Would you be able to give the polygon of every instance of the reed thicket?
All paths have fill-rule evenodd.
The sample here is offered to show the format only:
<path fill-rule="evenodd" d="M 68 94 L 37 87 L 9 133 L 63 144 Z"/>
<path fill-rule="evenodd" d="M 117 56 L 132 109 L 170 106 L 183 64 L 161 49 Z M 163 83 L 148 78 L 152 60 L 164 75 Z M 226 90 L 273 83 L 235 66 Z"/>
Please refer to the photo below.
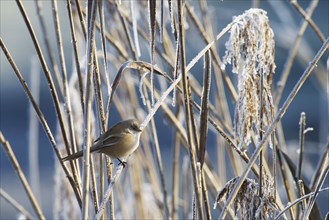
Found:
<path fill-rule="evenodd" d="M 224 25 L 220 19 L 221 14 L 214 16 L 219 2 L 195 1 L 122 1 L 114 0 L 76 1 L 56 2 L 35 1 L 38 23 L 32 24 L 22 2 L 17 0 L 18 11 L 24 20 L 35 48 L 42 73 L 47 81 L 56 114 L 57 129 L 52 131 L 37 101 L 37 94 L 27 85 L 10 52 L 1 37 L 2 54 L 9 62 L 39 119 L 55 155 L 54 174 L 53 218 L 58 219 L 163 219 L 210 219 L 214 218 L 265 219 L 322 219 L 328 210 L 319 210 L 316 201 L 320 194 L 329 194 L 324 184 L 329 169 L 328 144 L 319 146 L 318 163 L 313 173 L 304 173 L 302 165 L 310 159 L 304 151 L 307 147 L 307 120 L 302 108 L 297 114 L 301 114 L 299 144 L 299 160 L 294 162 L 289 154 L 282 124 L 283 117 L 305 82 L 313 72 L 322 94 L 328 96 L 328 74 L 325 70 L 324 57 L 328 55 L 328 38 L 324 35 L 311 17 L 319 1 L 311 1 L 308 9 L 303 9 L 297 1 L 291 1 L 290 13 L 299 13 L 301 20 L 300 27 L 294 29 L 284 22 L 279 25 L 293 30 L 294 41 L 285 48 L 289 53 L 284 64 L 275 63 L 276 44 L 285 45 L 283 33 L 274 33 L 267 11 L 257 8 L 264 4 L 256 0 L 251 2 L 254 8 L 239 14 L 229 14 L 234 18 Z M 129 158 L 126 168 L 102 154 L 89 154 L 89 147 L 100 134 L 104 133 L 109 125 L 127 118 L 138 118 L 143 129 L 139 149 Z M 1 188 L 1 196 L 14 206 L 25 218 L 46 218 L 27 181 L 11 148 L 10 143 L 1 132 L 0 140 L 23 184 L 34 210 L 29 210 L 13 198 Z M 307 63 L 287 97 L 282 95 L 293 64 L 298 61 Z M 315 33 L 315 40 L 323 42 L 315 54 L 308 50 L 308 41 L 302 41 L 307 26 Z M 84 159 L 64 163 L 60 158 L 84 148 Z M 282 4 L 270 3 L 273 13 L 279 13 Z M 63 36 L 70 37 L 69 48 L 64 48 Z M 44 6 L 52 8 L 52 15 L 44 15 Z M 37 36 L 34 31 L 37 26 L 41 28 L 41 35 Z M 52 25 L 48 24 L 46 16 L 52 16 Z M 281 65 L 282 73 L 275 72 L 277 65 Z M 38 166 L 34 164 L 32 172 L 38 173 Z M 68 63 L 73 65 L 72 71 L 67 70 Z M 63 21 L 69 28 L 62 31 Z M 231 114 L 232 102 L 235 107 L 235 113 Z M 279 74 L 278 81 L 274 81 L 274 74 Z M 38 161 L 37 157 L 31 157 L 29 161 Z M 30 147 L 35 147 L 36 143 L 31 142 Z M 219 26 L 225 27 L 217 32 Z M 54 32 L 55 36 L 49 37 Z"/>

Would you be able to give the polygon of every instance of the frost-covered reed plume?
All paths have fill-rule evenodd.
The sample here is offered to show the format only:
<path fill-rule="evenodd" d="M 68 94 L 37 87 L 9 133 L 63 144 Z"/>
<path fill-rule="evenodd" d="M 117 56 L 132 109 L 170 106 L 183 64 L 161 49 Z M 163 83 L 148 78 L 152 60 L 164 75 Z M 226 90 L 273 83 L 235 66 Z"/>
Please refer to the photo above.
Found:
<path fill-rule="evenodd" d="M 224 58 L 224 62 L 233 65 L 232 71 L 238 75 L 238 90 L 239 96 L 236 104 L 235 117 L 235 134 L 240 148 L 246 147 L 250 143 L 252 131 L 258 138 L 262 129 L 264 129 L 271 122 L 273 109 L 271 90 L 272 76 L 276 67 L 274 61 L 275 44 L 273 31 L 270 27 L 268 18 L 265 11 L 260 9 L 249 9 L 243 14 L 234 18 L 234 23 L 231 29 L 229 39 L 226 43 L 226 52 Z M 260 118 L 263 118 L 263 125 L 261 125 Z M 260 95 L 260 89 L 262 89 L 262 94 Z M 260 108 L 261 102 L 263 107 Z M 256 141 L 260 139 L 256 138 Z"/>
<path fill-rule="evenodd" d="M 236 198 L 233 203 L 233 208 L 234 214 L 240 213 L 239 217 L 243 220 L 256 219 L 268 219 L 272 217 L 276 209 L 275 205 L 273 202 L 273 196 L 271 190 L 265 190 L 263 198 L 258 197 L 259 184 L 252 179 L 246 178 L 241 187 Z M 215 209 L 219 203 L 226 200 L 233 189 L 239 177 L 235 177 L 226 183 L 225 187 L 218 193 L 215 204 L 213 205 Z M 266 180 L 265 182 L 270 186 L 271 182 L 267 178 L 269 177 L 265 176 Z M 267 187 L 264 189 L 270 189 L 270 187 Z"/>

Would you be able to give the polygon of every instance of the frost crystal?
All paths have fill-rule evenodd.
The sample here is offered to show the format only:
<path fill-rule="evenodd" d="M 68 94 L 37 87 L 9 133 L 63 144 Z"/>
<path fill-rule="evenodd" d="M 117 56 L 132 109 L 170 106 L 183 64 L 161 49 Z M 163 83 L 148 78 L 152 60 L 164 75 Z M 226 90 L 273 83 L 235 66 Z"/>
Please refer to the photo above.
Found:
<path fill-rule="evenodd" d="M 249 9 L 243 14 L 234 18 L 233 24 L 230 33 L 229 39 L 226 43 L 226 52 L 224 58 L 224 64 L 228 63 L 233 65 L 232 71 L 238 75 L 238 91 L 239 95 L 235 112 L 235 134 L 240 147 L 246 146 L 250 143 L 251 133 L 254 132 L 256 136 L 259 136 L 260 132 L 266 128 L 272 120 L 273 114 L 273 105 L 271 91 L 272 75 L 275 69 L 274 57 L 275 45 L 273 32 L 269 25 L 269 21 L 265 11 L 260 9 Z M 262 102 L 262 111 L 263 124 L 260 123 L 260 106 Z M 262 88 L 262 96 L 260 96 L 260 88 Z M 260 97 L 263 98 L 261 103 Z"/>

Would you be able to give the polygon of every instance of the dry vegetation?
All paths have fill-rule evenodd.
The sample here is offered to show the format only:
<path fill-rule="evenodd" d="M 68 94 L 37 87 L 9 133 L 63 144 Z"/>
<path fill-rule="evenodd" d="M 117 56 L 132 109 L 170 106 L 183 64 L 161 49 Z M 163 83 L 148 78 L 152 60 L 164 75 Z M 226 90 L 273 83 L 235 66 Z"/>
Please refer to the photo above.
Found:
<path fill-rule="evenodd" d="M 36 1 L 39 23 L 31 24 L 22 1 L 17 1 L 18 8 L 25 21 L 38 56 L 44 76 L 47 80 L 57 117 L 57 131 L 51 130 L 34 94 L 27 84 L 1 37 L 2 56 L 6 57 L 34 109 L 55 153 L 54 192 L 53 218 L 58 219 L 138 219 L 209 219 L 213 218 L 266 219 L 321 219 L 328 210 L 319 210 L 316 201 L 319 194 L 328 192 L 328 188 L 322 187 L 329 171 L 328 144 L 321 146 L 322 153 L 314 173 L 307 175 L 313 181 L 306 185 L 302 175 L 306 127 L 305 114 L 301 114 L 300 131 L 299 160 L 293 163 L 286 153 L 286 145 L 281 123 L 282 118 L 301 88 L 317 65 L 317 79 L 325 96 L 328 77 L 321 57 L 328 55 L 328 41 L 311 18 L 318 2 L 313 0 L 305 11 L 295 0 L 290 3 L 300 15 L 302 21 L 288 54 L 279 82 L 272 83 L 276 65 L 274 61 L 276 39 L 266 12 L 261 9 L 251 9 L 236 17 L 216 34 L 207 1 L 139 1 L 100 0 L 90 1 L 67 0 L 65 8 L 69 25 L 69 32 L 62 32 L 58 6 L 56 1 L 51 1 L 56 42 L 49 42 L 49 26 L 45 25 L 44 2 Z M 136 118 L 140 121 L 143 131 L 139 149 L 129 158 L 126 168 L 102 155 L 89 153 L 89 148 L 94 139 L 106 130 L 107 126 L 119 121 L 118 114 L 121 119 Z M 30 212 L 1 188 L 1 196 L 14 206 L 27 219 L 45 217 L 16 159 L 9 142 L 1 131 L 0 140 L 24 186 L 34 212 Z M 301 39 L 308 25 L 323 44 L 311 58 L 305 56 L 299 51 Z M 298 58 L 308 63 L 286 98 L 281 96 L 291 69 L 292 63 Z M 172 136 L 169 155 L 162 143 L 164 129 L 153 119 L 160 113 L 170 129 Z M 64 163 L 60 158 L 84 148 L 84 159 Z M 71 35 L 70 53 L 65 52 L 62 41 L 63 35 Z M 187 58 L 194 43 L 202 46 L 191 61 Z M 37 37 L 33 30 L 39 24 L 43 35 Z M 218 41 L 227 39 L 225 47 L 217 48 Z M 235 104 L 235 114 L 232 120 L 229 105 Z M 67 64 L 73 62 L 73 72 L 67 72 Z M 203 68 L 195 68 L 199 62 L 203 62 Z M 226 51 L 223 58 L 218 51 Z M 45 42 L 45 47 L 41 49 L 40 42 Z M 253 1 L 255 7 L 259 1 Z M 286 100 L 279 105 L 281 99 Z"/>

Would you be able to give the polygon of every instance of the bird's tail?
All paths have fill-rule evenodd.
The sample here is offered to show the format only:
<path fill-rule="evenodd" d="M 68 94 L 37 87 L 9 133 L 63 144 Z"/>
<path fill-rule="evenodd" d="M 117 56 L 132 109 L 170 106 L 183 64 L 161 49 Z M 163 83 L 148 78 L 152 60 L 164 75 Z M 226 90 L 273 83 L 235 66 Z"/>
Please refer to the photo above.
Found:
<path fill-rule="evenodd" d="M 82 157 L 83 153 L 83 151 L 79 151 L 79 152 L 74 153 L 63 158 L 63 161 L 74 160 L 79 158 Z"/>
<path fill-rule="evenodd" d="M 79 158 L 83 156 L 83 150 L 79 151 L 70 155 L 67 156 L 62 159 L 63 161 L 74 160 Z M 99 152 L 99 146 L 100 145 L 96 144 L 95 145 L 90 147 L 90 153 L 95 152 Z"/>

